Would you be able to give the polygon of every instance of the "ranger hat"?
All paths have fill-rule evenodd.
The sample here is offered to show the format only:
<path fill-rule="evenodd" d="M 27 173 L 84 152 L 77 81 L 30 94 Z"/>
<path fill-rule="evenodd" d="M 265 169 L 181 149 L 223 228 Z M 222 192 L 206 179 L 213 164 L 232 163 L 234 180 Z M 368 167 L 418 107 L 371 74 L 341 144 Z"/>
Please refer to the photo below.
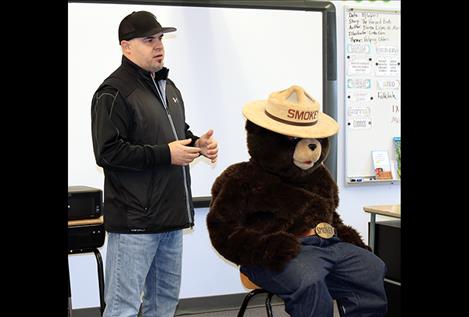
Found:
<path fill-rule="evenodd" d="M 323 138 L 331 136 L 337 133 L 339 128 L 338 124 L 334 119 L 320 111 L 320 105 L 316 100 L 306 93 L 302 87 L 294 85 L 287 89 L 271 93 L 267 100 L 258 100 L 247 103 L 243 108 L 243 114 L 247 119 L 256 124 L 269 130 L 285 135 L 303 138 Z"/>
<path fill-rule="evenodd" d="M 173 32 L 177 29 L 173 27 L 162 27 L 157 20 L 155 15 L 147 11 L 135 11 L 125 17 L 120 23 L 118 32 L 119 38 L 119 43 L 123 40 L 130 40 L 134 38 L 150 36 L 161 32 L 164 33 Z"/>

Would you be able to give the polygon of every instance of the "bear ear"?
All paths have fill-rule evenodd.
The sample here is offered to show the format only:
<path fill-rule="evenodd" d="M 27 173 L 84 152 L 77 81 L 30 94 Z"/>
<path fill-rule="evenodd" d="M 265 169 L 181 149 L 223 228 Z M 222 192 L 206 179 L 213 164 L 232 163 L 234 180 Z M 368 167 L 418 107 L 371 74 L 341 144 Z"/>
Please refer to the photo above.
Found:
<path fill-rule="evenodd" d="M 327 138 L 317 138 L 317 140 L 321 143 L 322 151 L 321 156 L 323 161 L 328 156 L 329 152 L 329 148 L 330 141 L 329 143 L 329 138 L 325 137 Z"/>
<path fill-rule="evenodd" d="M 248 134 L 265 135 L 277 135 L 278 133 L 271 131 L 256 124 L 251 121 L 247 120 L 246 119 L 246 123 L 245 127 Z"/>
<path fill-rule="evenodd" d="M 284 134 L 282 134 L 263 127 L 258 125 L 250 120 L 246 119 L 246 121 L 245 128 L 248 133 L 248 134 L 252 134 L 268 136 L 270 137 L 275 136 L 275 138 L 278 138 L 283 139 L 287 136 Z"/>
<path fill-rule="evenodd" d="M 261 127 L 260 127 L 254 123 L 249 120 L 246 120 L 246 122 L 245 129 L 250 133 L 259 133 L 261 129 Z"/>

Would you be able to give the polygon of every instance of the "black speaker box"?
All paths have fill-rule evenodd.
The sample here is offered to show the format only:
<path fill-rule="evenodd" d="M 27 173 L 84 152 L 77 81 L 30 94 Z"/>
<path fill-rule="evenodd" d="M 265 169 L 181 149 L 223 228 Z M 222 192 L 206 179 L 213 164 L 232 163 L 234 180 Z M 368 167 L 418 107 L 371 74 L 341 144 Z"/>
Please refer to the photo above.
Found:
<path fill-rule="evenodd" d="M 375 237 L 375 254 L 381 258 L 386 263 L 387 269 L 386 278 L 394 281 L 401 282 L 401 237 L 400 226 L 401 228 L 400 220 L 392 220 L 390 221 L 382 221 L 376 222 Z"/>
<path fill-rule="evenodd" d="M 375 231 L 375 246 L 374 253 L 378 256 L 385 262 L 387 269 L 385 276 L 385 282 L 384 284 L 388 301 L 388 311 L 385 317 L 401 317 L 401 288 L 399 284 L 401 281 L 401 224 L 400 220 L 390 220 L 388 221 L 380 221 L 376 222 Z"/>
<path fill-rule="evenodd" d="M 97 218 L 102 215 L 102 201 L 103 199 L 102 190 L 96 188 L 85 186 L 68 186 L 68 220 L 79 220 L 84 219 Z"/>
<path fill-rule="evenodd" d="M 385 316 L 386 317 L 401 317 L 402 312 L 401 309 L 401 290 L 400 285 L 395 285 L 397 284 L 385 280 L 384 284 L 388 302 L 388 310 Z"/>
<path fill-rule="evenodd" d="M 84 225 L 68 227 L 68 245 L 69 253 L 77 253 L 90 252 L 91 249 L 98 248 L 104 245 L 105 237 L 105 232 L 103 224 L 97 224 L 95 225 Z"/>

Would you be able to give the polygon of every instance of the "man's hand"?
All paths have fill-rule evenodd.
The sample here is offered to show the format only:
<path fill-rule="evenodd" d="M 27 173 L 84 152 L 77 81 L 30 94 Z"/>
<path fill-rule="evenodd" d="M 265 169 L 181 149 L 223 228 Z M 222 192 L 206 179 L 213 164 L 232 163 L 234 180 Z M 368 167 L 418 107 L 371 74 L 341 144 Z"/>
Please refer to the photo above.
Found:
<path fill-rule="evenodd" d="M 212 163 L 216 162 L 218 150 L 218 145 L 217 141 L 213 138 L 213 130 L 211 129 L 204 134 L 195 142 L 195 146 L 199 148 L 200 148 L 200 153 L 206 157 L 211 160 Z"/>
<path fill-rule="evenodd" d="M 200 155 L 201 149 L 197 147 L 186 146 L 192 142 L 192 139 L 188 138 L 190 139 L 180 140 L 174 141 L 168 144 L 169 146 L 171 157 L 171 164 L 176 165 L 187 165 Z"/>

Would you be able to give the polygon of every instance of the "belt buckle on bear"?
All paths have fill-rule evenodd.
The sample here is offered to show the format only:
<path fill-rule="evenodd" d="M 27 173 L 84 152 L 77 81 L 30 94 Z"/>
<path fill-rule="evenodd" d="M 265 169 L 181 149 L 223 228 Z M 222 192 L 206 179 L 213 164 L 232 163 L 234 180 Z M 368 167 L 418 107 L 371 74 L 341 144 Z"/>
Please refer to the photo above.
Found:
<path fill-rule="evenodd" d="M 315 230 L 316 232 L 321 238 L 328 239 L 334 236 L 334 227 L 330 225 L 331 224 L 325 222 L 321 222 L 316 225 Z"/>

